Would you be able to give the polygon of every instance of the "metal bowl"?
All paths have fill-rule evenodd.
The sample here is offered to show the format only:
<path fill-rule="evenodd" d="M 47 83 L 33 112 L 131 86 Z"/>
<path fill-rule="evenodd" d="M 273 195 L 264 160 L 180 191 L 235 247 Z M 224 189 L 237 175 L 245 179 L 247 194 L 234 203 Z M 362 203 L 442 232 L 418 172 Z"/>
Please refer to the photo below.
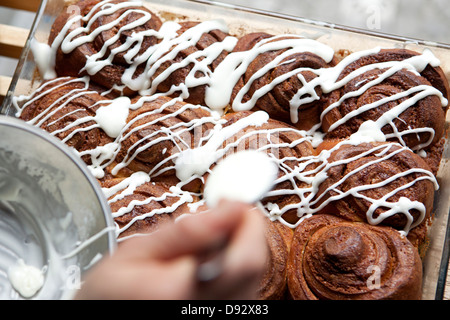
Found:
<path fill-rule="evenodd" d="M 115 228 L 109 206 L 96 179 L 90 173 L 86 165 L 66 146 L 56 138 L 40 129 L 12 117 L 0 116 L 0 299 L 70 299 L 80 286 L 82 275 L 102 257 L 114 251 L 116 247 Z M 39 270 L 43 277 L 43 283 L 35 293 L 30 296 L 24 294 L 11 277 L 12 270 L 18 271 L 19 262 L 28 269 L 22 267 L 19 277 L 23 286 L 31 285 L 30 275 L 22 272 L 30 269 Z"/>

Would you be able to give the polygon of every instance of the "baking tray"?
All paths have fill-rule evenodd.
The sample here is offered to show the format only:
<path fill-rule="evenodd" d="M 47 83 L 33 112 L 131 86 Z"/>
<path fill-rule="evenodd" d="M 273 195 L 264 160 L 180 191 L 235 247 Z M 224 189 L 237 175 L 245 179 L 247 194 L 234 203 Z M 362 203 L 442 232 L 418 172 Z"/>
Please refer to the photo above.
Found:
<path fill-rule="evenodd" d="M 295 33 L 325 43 L 336 50 L 345 49 L 356 51 L 373 48 L 378 46 L 404 48 L 421 52 L 426 48 L 431 49 L 436 57 L 440 59 L 442 68 L 449 79 L 450 77 L 450 44 L 438 43 L 388 35 L 308 19 L 269 12 L 216 2 L 200 0 L 153 0 L 143 2 L 147 7 L 157 13 L 164 19 L 183 19 L 196 20 L 223 19 L 227 22 L 231 34 L 240 35 L 252 31 L 264 31 L 274 34 Z M 436 194 L 434 214 L 435 218 L 431 229 L 430 246 L 423 262 L 424 271 L 423 286 L 423 300 L 440 300 L 444 298 L 448 268 L 450 237 L 448 228 L 450 204 L 450 152 L 447 142 L 438 176 L 440 187 Z M 30 47 L 32 39 L 46 43 L 53 21 L 65 6 L 65 0 L 43 0 L 38 11 L 9 89 L 0 112 L 5 115 L 14 116 L 14 109 L 11 103 L 14 96 L 28 95 L 38 87 L 41 81 Z M 446 122 L 448 129 L 449 115 Z"/>

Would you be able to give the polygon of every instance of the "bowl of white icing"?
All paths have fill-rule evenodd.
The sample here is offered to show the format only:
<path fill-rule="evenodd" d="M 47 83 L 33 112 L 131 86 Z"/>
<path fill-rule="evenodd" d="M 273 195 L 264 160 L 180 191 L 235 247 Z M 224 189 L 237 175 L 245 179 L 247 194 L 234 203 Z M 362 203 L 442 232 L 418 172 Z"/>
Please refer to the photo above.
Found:
<path fill-rule="evenodd" d="M 0 115 L 0 300 L 27 299 L 70 299 L 80 287 L 82 275 L 104 256 L 113 252 L 116 246 L 116 238 L 115 229 L 110 209 L 98 183 L 81 160 L 71 149 L 49 134 L 18 119 Z"/>

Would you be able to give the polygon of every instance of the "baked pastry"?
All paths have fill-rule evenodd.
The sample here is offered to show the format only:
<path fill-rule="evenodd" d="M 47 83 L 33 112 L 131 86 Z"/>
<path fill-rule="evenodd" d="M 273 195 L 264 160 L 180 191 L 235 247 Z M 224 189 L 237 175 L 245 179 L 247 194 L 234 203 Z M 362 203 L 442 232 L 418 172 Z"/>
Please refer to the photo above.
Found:
<path fill-rule="evenodd" d="M 432 66 L 433 58 L 403 49 L 384 49 L 374 53 L 356 54 L 357 60 L 350 57 L 342 61 L 341 72 L 336 80 L 336 84 L 332 94 L 324 106 L 321 116 L 322 129 L 326 134 L 326 138 L 346 138 L 357 132 L 363 123 L 370 121 L 376 122 L 372 130 L 381 130 L 387 140 L 399 142 L 417 152 L 434 148 L 434 152 L 426 152 L 431 155 L 430 164 L 436 173 L 435 164 L 436 146 L 442 143 L 445 126 L 445 118 L 450 91 L 448 83 L 441 68 Z M 431 64 L 424 64 L 428 67 L 421 70 L 424 61 Z"/>
<path fill-rule="evenodd" d="M 114 161 L 110 167 L 114 177 L 119 174 L 127 176 L 130 172 L 143 171 L 148 173 L 153 181 L 168 179 L 180 182 L 176 177 L 175 160 L 182 151 L 195 148 L 201 146 L 209 131 L 213 129 L 217 121 L 208 108 L 197 105 L 189 104 L 174 98 L 156 95 L 151 97 L 137 97 L 132 100 L 133 107 L 128 116 L 126 124 L 117 142 L 119 146 Z M 190 186 L 198 191 L 199 181 Z M 181 181 L 186 186 L 193 181 Z"/>
<path fill-rule="evenodd" d="M 157 92 L 173 97 L 182 96 L 184 101 L 189 103 L 205 105 L 205 90 L 209 82 L 210 75 L 227 54 L 225 40 L 228 34 L 220 29 L 221 23 L 209 24 L 193 21 L 186 21 L 184 22 L 179 22 L 179 29 L 176 30 L 176 35 L 167 44 L 172 46 L 168 48 L 166 52 L 161 52 L 157 59 L 151 58 L 153 65 L 147 73 L 151 83 L 145 91 L 148 95 Z"/>
<path fill-rule="evenodd" d="M 432 86 L 440 91 L 445 99 L 450 99 L 450 88 L 449 83 L 442 68 L 439 66 L 439 62 L 427 48 L 423 54 L 411 50 L 396 48 L 376 48 L 372 50 L 369 50 L 363 54 L 359 53 L 355 59 L 351 59 L 345 63 L 345 67 L 340 74 L 341 79 L 345 77 L 357 69 L 371 65 L 374 66 L 378 63 L 388 63 L 385 65 L 397 65 L 398 67 L 411 70 L 416 69 L 418 73 L 429 81 Z M 401 65 L 395 62 L 406 62 L 405 64 Z M 376 66 L 377 70 L 383 66 Z"/>
<path fill-rule="evenodd" d="M 160 30 L 162 23 L 160 18 L 143 6 L 129 1 L 117 0 L 106 2 L 98 0 L 82 0 L 75 5 L 79 12 L 73 13 L 69 10 L 59 16 L 53 25 L 48 43 L 58 48 L 56 53 L 55 70 L 58 75 L 84 76 L 89 75 L 94 82 L 116 92 L 130 96 L 137 93 L 148 95 L 160 92 L 172 97 L 183 96 L 185 101 L 197 104 L 204 104 L 204 92 L 210 73 L 226 54 L 226 44 L 221 45 L 222 49 L 212 48 L 214 44 L 222 42 L 228 34 L 220 29 L 224 25 L 219 22 L 213 24 L 194 21 L 166 24 L 164 30 Z"/>
<path fill-rule="evenodd" d="M 269 252 L 266 270 L 260 283 L 257 293 L 257 297 L 262 300 L 280 300 L 286 298 L 287 290 L 287 263 L 293 235 L 293 230 L 285 225 L 278 221 L 273 222 L 266 218 L 266 236 Z"/>
<path fill-rule="evenodd" d="M 320 113 L 327 98 L 319 86 L 307 86 L 306 84 L 317 78 L 318 74 L 314 71 L 336 65 L 336 59 L 328 50 L 311 46 L 308 39 L 293 35 L 285 36 L 274 36 L 267 33 L 259 32 L 247 34 L 241 37 L 234 48 L 234 52 L 248 52 L 249 59 L 247 68 L 235 86 L 231 98 L 231 107 L 236 111 L 244 108 L 254 110 L 264 110 L 273 118 L 293 125 L 299 129 L 308 130 L 312 128 L 320 122 Z M 249 106 L 242 106 L 249 103 Z"/>
<path fill-rule="evenodd" d="M 92 0 L 82 0 L 62 12 L 53 24 L 48 41 L 50 45 L 56 49 L 55 68 L 57 75 L 78 77 L 83 76 L 89 76 L 94 82 L 107 88 L 128 94 L 135 92 L 135 88 L 129 87 L 129 82 L 142 72 L 145 65 L 145 53 L 159 41 L 156 33 L 162 25 L 160 18 L 144 7 L 133 2 L 121 0 L 106 1 Z M 76 9 L 74 13 L 71 9 Z"/>
<path fill-rule="evenodd" d="M 315 156 L 315 151 L 310 141 L 304 136 L 303 132 L 285 123 L 276 120 L 270 119 L 266 113 L 261 111 L 241 111 L 227 114 L 221 119 L 225 120 L 221 130 L 229 132 L 221 142 L 221 146 L 215 151 L 217 155 L 213 164 L 209 169 L 213 169 L 215 163 L 228 155 L 244 150 L 256 150 L 267 153 L 278 164 L 279 170 L 278 177 L 272 190 L 261 201 L 265 208 L 271 215 L 275 215 L 287 223 L 294 224 L 299 220 L 298 212 L 299 206 L 305 194 L 310 193 L 309 185 L 306 179 L 298 179 L 296 175 L 298 166 L 304 168 L 304 176 L 313 169 L 315 163 L 308 164 L 308 160 Z M 263 114 L 263 121 L 257 123 L 256 119 Z"/>
<path fill-rule="evenodd" d="M 92 87 L 88 79 L 84 78 L 63 77 L 44 82 L 21 106 L 17 114 L 19 118 L 31 124 L 39 127 L 55 136 L 71 147 L 78 151 L 82 159 L 89 165 L 96 161 L 95 155 L 90 152 L 98 147 L 114 142 L 114 137 L 109 136 L 99 124 L 100 120 L 96 116 L 99 109 L 103 107 L 103 110 L 111 105 L 112 101 L 102 96 L 99 92 L 96 87 Z"/>
<path fill-rule="evenodd" d="M 224 20 L 197 21 L 185 16 L 174 19 L 167 11 L 160 17 L 136 2 L 118 1 L 82 0 L 74 6 L 80 12 L 64 11 L 54 24 L 49 41 L 58 78 L 47 81 L 30 96 L 17 98 L 18 116 L 52 133 L 76 150 L 96 176 L 109 201 L 117 228 L 117 237 L 124 241 L 135 234 L 153 232 L 163 223 L 169 223 L 181 215 L 206 210 L 202 186 L 220 159 L 242 150 L 254 149 L 267 153 L 279 166 L 279 175 L 275 186 L 258 204 L 267 216 L 266 235 L 271 252 L 258 292 L 259 299 L 285 299 L 287 291 L 291 299 L 420 299 L 422 272 L 419 259 L 426 253 L 427 234 L 432 215 L 434 190 L 445 141 L 444 123 L 449 95 L 448 82 L 431 51 L 419 53 L 401 49 L 373 49 L 354 53 L 350 47 L 337 51 L 317 41 L 292 34 L 274 35 L 262 32 L 231 35 Z"/>
<path fill-rule="evenodd" d="M 421 298 L 422 282 L 422 262 L 415 247 L 395 230 L 389 227 L 373 226 L 359 222 L 349 222 L 335 216 L 320 214 L 306 219 L 295 230 L 288 265 L 288 278 L 289 292 L 293 299 L 311 300 L 416 300 Z"/>
<path fill-rule="evenodd" d="M 344 140 L 329 150 L 330 154 L 326 160 L 326 178 L 320 184 L 313 203 L 319 213 L 337 214 L 351 221 L 363 221 L 372 224 L 388 225 L 407 234 L 413 228 L 428 220 L 432 211 L 436 181 L 428 166 L 422 158 L 410 150 L 396 143 L 367 143 L 355 144 Z"/>
<path fill-rule="evenodd" d="M 107 197 L 117 229 L 116 230 L 118 239 L 129 237 L 138 234 L 150 233 L 156 230 L 164 223 L 170 223 L 183 214 L 193 214 L 189 205 L 198 201 L 198 198 L 192 194 L 178 190 L 170 189 L 166 186 L 159 183 L 151 182 L 147 174 L 142 172 L 138 172 L 126 178 L 117 178 L 102 180 L 101 185 Z M 193 211 L 196 212 L 197 208 Z"/>

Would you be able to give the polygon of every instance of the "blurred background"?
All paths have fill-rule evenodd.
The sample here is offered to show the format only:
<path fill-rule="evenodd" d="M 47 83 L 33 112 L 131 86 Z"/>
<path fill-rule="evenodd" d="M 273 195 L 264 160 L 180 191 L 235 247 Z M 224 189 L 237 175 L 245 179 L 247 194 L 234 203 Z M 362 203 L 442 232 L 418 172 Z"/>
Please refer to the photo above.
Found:
<path fill-rule="evenodd" d="M 304 18 L 369 30 L 423 40 L 450 43 L 450 0 L 444 0 L 329 0 L 218 0 L 221 2 L 236 5 L 251 7 Z"/>
<path fill-rule="evenodd" d="M 315 20 L 406 37 L 450 44 L 450 0 L 319 0 L 219 0 L 219 2 L 270 11 Z M 24 28 L 30 28 L 34 18 L 34 14 L 26 11 L 14 11 L 0 7 L 0 23 L 12 25 Z M 0 57 L 0 74 L 10 76 L 14 73 L 17 61 L 9 58 Z M 28 0 L 15 0 L 19 2 Z"/>

